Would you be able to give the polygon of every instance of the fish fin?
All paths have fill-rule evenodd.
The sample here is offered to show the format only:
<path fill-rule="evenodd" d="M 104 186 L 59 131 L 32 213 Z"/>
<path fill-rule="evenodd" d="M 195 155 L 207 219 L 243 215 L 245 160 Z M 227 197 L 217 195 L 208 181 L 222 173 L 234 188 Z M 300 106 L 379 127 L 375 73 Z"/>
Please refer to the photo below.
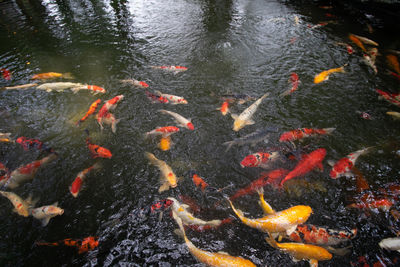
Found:
<path fill-rule="evenodd" d="M 231 116 L 235 121 L 239 116 L 237 114 L 231 114 Z"/>
<path fill-rule="evenodd" d="M 112 126 L 112 132 L 115 133 L 116 133 L 116 126 L 121 120 L 122 119 L 119 119 L 115 120 L 116 121 L 112 124 L 111 128 Z"/>
<path fill-rule="evenodd" d="M 248 120 L 246 120 L 245 123 L 247 125 L 252 125 L 256 123 L 252 120 L 250 119 Z"/>
<path fill-rule="evenodd" d="M 295 225 L 291 227 L 286 230 L 286 233 L 289 237 L 290 235 L 291 234 L 297 229 L 297 225 Z"/>
<path fill-rule="evenodd" d="M 15 207 L 12 211 L 16 213 L 18 213 L 18 211 Z"/>
<path fill-rule="evenodd" d="M 58 207 L 58 201 L 54 203 L 51 205 Z"/>
<path fill-rule="evenodd" d="M 160 193 L 169 189 L 170 186 L 168 182 L 166 182 L 162 184 L 159 188 L 158 192 Z"/>
<path fill-rule="evenodd" d="M 327 162 L 332 168 L 335 164 L 335 161 L 331 160 L 327 160 Z"/>
<path fill-rule="evenodd" d="M 223 143 L 223 145 L 227 145 L 227 147 L 225 151 L 225 152 L 229 152 L 228 151 L 232 146 L 234 143 L 234 141 L 230 141 Z"/>
<path fill-rule="evenodd" d="M 42 224 L 43 227 L 47 225 L 49 222 L 51 218 L 52 217 L 47 217 L 45 218 L 41 220 L 40 220 Z"/>
<path fill-rule="evenodd" d="M 67 72 L 68 73 L 63 73 L 62 76 L 64 79 L 74 79 L 74 77 L 71 73 Z"/>
<path fill-rule="evenodd" d="M 78 87 L 73 87 L 75 88 L 71 88 L 71 90 L 74 94 L 79 93 L 77 92 L 81 89 Z"/>
<path fill-rule="evenodd" d="M 274 248 L 278 248 L 278 245 L 274 238 L 272 237 L 271 233 L 268 232 L 268 237 L 265 238 L 265 239 L 268 244 Z"/>
<path fill-rule="evenodd" d="M 163 211 L 161 211 L 159 215 L 158 222 L 161 222 L 163 218 Z"/>
<path fill-rule="evenodd" d="M 350 248 L 353 246 L 350 246 L 342 248 L 335 248 L 330 246 L 326 246 L 328 247 L 325 247 L 328 251 L 336 255 L 340 256 L 344 256 L 349 253 L 350 253 Z"/>
<path fill-rule="evenodd" d="M 237 213 L 241 216 L 244 217 L 244 216 L 243 212 L 239 209 L 236 209 Z"/>
<path fill-rule="evenodd" d="M 181 204 L 181 208 L 182 207 L 185 209 L 190 209 L 190 206 L 186 204 Z"/>
<path fill-rule="evenodd" d="M 210 220 L 212 221 L 208 221 L 207 224 L 208 225 L 215 227 L 219 226 L 222 222 L 221 220 Z"/>
<path fill-rule="evenodd" d="M 311 267 L 318 267 L 318 261 L 315 259 L 311 259 L 309 260 L 310 266 Z"/>
<path fill-rule="evenodd" d="M 323 130 L 327 133 L 325 134 L 330 134 L 337 128 L 325 128 Z"/>
<path fill-rule="evenodd" d="M 256 191 L 259 195 L 263 195 L 264 194 L 264 190 L 263 187 L 260 187 L 256 189 Z"/>
<path fill-rule="evenodd" d="M 280 97 L 284 97 L 290 95 L 291 91 L 291 89 L 289 89 L 280 94 Z"/>

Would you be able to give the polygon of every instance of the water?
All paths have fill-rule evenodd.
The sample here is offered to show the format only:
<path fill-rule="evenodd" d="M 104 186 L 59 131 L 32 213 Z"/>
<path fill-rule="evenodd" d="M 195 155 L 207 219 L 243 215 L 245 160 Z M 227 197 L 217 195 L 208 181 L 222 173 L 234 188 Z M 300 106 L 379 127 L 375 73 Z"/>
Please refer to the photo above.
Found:
<path fill-rule="evenodd" d="M 375 88 L 396 93 L 399 82 L 387 75 L 384 48 L 399 49 L 399 39 L 382 18 L 367 14 L 375 32 L 371 34 L 366 31 L 366 14 L 337 9 L 326 11 L 319 8 L 317 3 L 304 3 L 297 5 L 280 1 L 245 0 L 229 1 L 78 1 L 70 0 L 35 3 L 26 1 L 5 1 L 0 3 L 0 66 L 11 71 L 12 81 L 0 80 L 0 87 L 28 83 L 33 74 L 51 71 L 73 73 L 76 82 L 100 85 L 107 90 L 107 94 L 94 96 L 87 92 L 47 92 L 33 89 L 0 91 L 0 132 L 11 132 L 13 137 L 23 136 L 39 139 L 55 149 L 60 155 L 58 160 L 39 170 L 34 181 L 13 190 L 24 199 L 30 194 L 40 198 L 37 206 L 48 205 L 57 202 L 65 211 L 63 215 L 52 218 L 45 228 L 36 219 L 17 216 L 6 198 L 0 200 L 1 266 L 38 266 L 78 265 L 123 266 L 153 266 L 200 265 L 188 252 L 181 238 L 172 233 L 177 226 L 166 212 L 160 223 L 157 214 L 145 216 L 143 211 L 156 201 L 171 196 L 187 195 L 196 200 L 205 211 L 197 216 L 206 219 L 235 217 L 228 205 L 214 206 L 223 196 L 217 193 L 202 194 L 192 183 L 189 173 L 194 170 L 215 188 L 231 185 L 224 193 L 230 195 L 258 177 L 262 169 L 242 169 L 239 164 L 246 155 L 273 147 L 286 147 L 277 141 L 281 132 L 301 127 L 316 128 L 336 127 L 332 136 L 307 140 L 297 145 L 306 153 L 321 147 L 328 149 L 323 172 L 313 171 L 305 177 L 308 182 L 323 185 L 309 188 L 295 187 L 297 194 L 265 188 L 267 201 L 278 211 L 299 204 L 310 205 L 314 211 L 307 223 L 339 229 L 358 228 L 358 237 L 354 239 L 352 252 L 344 257 L 336 256 L 330 261 L 319 263 L 323 266 L 344 266 L 364 255 L 372 262 L 394 258 L 395 254 L 380 250 L 378 243 L 382 238 L 395 236 L 396 220 L 388 213 L 351 210 L 345 208 L 356 189 L 354 178 L 330 179 L 328 160 L 337 160 L 352 152 L 368 146 L 378 147 L 373 153 L 360 157 L 356 165 L 366 177 L 373 190 L 397 180 L 399 163 L 395 151 L 399 149 L 398 136 L 399 124 L 384 112 L 398 109 L 384 101 L 378 101 Z M 268 246 L 261 233 L 236 221 L 217 230 L 202 232 L 188 231 L 188 236 L 197 247 L 212 251 L 223 251 L 250 259 L 258 266 L 306 266 L 307 262 L 295 263 L 285 254 Z M 234 93 L 259 97 L 267 92 L 272 93 L 259 107 L 254 117 L 255 125 L 247 126 L 237 133 L 232 131 L 233 120 L 216 110 L 222 103 L 218 95 Z M 172 137 L 174 144 L 170 152 L 159 151 L 156 141 L 145 141 L 142 134 L 159 126 L 173 125 L 173 119 L 156 111 L 162 107 L 192 119 L 196 128 L 194 132 L 183 129 Z M 74 126 L 95 99 L 107 100 L 119 94 L 126 96 L 113 113 L 121 120 L 114 135 L 108 126 L 101 132 L 95 120 L 91 117 L 79 128 Z M 85 143 L 86 135 L 83 129 L 88 129 L 94 142 L 110 149 L 113 154 L 112 159 L 102 161 L 102 169 L 87 178 L 84 189 L 75 200 L 67 190 L 78 172 L 94 164 Z M 335 42 L 350 42 L 346 36 L 350 32 L 369 37 L 379 43 L 382 55 L 377 57 L 378 75 L 362 62 L 362 54 L 356 46 L 357 53 L 350 55 Z M 186 97 L 188 105 L 151 104 L 142 90 L 121 84 L 118 80 L 131 78 L 146 81 L 151 89 Z M 144 158 L 144 151 L 151 152 L 171 165 L 177 175 L 183 177 L 177 188 L 158 194 L 159 171 Z M 35 150 L 26 152 L 18 144 L 1 143 L 0 160 L 11 170 L 46 155 Z M 53 241 L 99 235 L 100 246 L 91 252 L 79 255 L 72 247 L 38 247 L 33 244 L 40 240 Z M 268 126 L 278 127 L 279 132 L 272 134 L 268 143 L 261 143 L 256 146 L 234 146 L 227 154 L 223 143 Z M 262 216 L 255 194 L 238 199 L 234 204 L 250 217 Z M 314 86 L 312 77 L 321 71 L 347 64 L 346 73 L 333 74 L 328 81 Z M 286 99 L 278 96 L 290 87 L 287 81 L 291 72 L 297 72 L 301 82 L 298 90 Z M 188 67 L 188 71 L 176 74 L 150 69 L 151 65 L 179 65 Z M 324 15 L 329 12 L 337 16 L 338 23 L 311 30 L 307 25 L 330 19 Z M 250 103 L 230 106 L 232 113 L 241 113 Z M 374 120 L 363 120 L 356 111 L 368 112 Z M 295 162 L 282 165 L 293 170 Z M 295 16 L 299 17 L 299 25 L 295 25 Z"/>

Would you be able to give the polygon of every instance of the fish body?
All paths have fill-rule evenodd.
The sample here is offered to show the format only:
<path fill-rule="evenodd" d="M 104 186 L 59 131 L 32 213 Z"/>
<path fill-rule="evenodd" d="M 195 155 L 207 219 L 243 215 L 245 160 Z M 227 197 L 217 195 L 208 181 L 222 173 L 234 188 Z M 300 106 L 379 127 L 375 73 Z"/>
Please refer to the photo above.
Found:
<path fill-rule="evenodd" d="M 224 101 L 219 109 L 218 107 L 217 110 L 220 110 L 221 113 L 224 117 L 229 111 L 229 103 L 228 101 Z"/>
<path fill-rule="evenodd" d="M 330 177 L 334 179 L 336 179 L 343 176 L 347 176 L 352 175 L 350 170 L 354 167 L 355 163 L 359 156 L 363 155 L 370 151 L 371 147 L 369 147 L 364 149 L 356 151 L 351 153 L 334 164 L 330 173 Z"/>
<path fill-rule="evenodd" d="M 169 100 L 164 97 L 156 95 L 157 94 L 153 94 L 148 91 L 145 91 L 146 96 L 154 103 L 158 102 L 159 103 L 169 103 Z"/>
<path fill-rule="evenodd" d="M 204 190 L 210 185 L 204 181 L 204 179 L 196 174 L 193 174 L 192 177 L 192 179 L 194 183 L 196 186 L 201 188 L 202 192 L 206 191 Z"/>
<path fill-rule="evenodd" d="M 72 88 L 72 90 L 75 94 L 76 93 L 81 90 L 88 90 L 92 92 L 94 92 L 94 94 L 101 93 L 106 93 L 106 90 L 103 88 L 99 86 L 95 85 L 85 85 L 87 84 L 80 86 Z"/>
<path fill-rule="evenodd" d="M 97 237 L 89 236 L 91 237 L 87 237 L 82 240 L 78 239 L 72 239 L 70 238 L 55 242 L 35 242 L 35 245 L 42 246 L 56 246 L 63 245 L 77 248 L 79 254 L 95 249 L 99 244 L 98 237 Z"/>
<path fill-rule="evenodd" d="M 376 89 L 376 92 L 381 95 L 379 96 L 381 97 L 390 103 L 395 105 L 399 107 L 400 107 L 400 102 L 399 95 L 397 94 L 393 94 L 383 91 L 379 89 Z"/>
<path fill-rule="evenodd" d="M 95 113 L 97 109 L 101 102 L 101 99 L 97 99 L 97 100 L 93 102 L 90 106 L 88 111 L 87 112 L 76 124 L 79 125 L 83 122 L 91 115 Z"/>
<path fill-rule="evenodd" d="M 158 127 L 155 129 L 146 133 L 145 136 L 147 137 L 153 135 L 160 135 L 164 137 L 166 137 L 177 132 L 179 132 L 179 128 L 175 126 L 167 126 L 163 127 Z"/>
<path fill-rule="evenodd" d="M 187 100 L 180 96 L 176 96 L 174 95 L 161 93 L 160 91 L 156 91 L 156 94 L 161 97 L 167 99 L 169 102 L 170 103 L 174 105 L 177 104 L 188 104 Z"/>
<path fill-rule="evenodd" d="M 362 42 L 361 42 L 359 38 L 358 38 L 354 35 L 353 34 L 349 34 L 349 39 L 354 43 L 366 53 L 367 53 L 367 51 Z"/>
<path fill-rule="evenodd" d="M 383 239 L 379 242 L 379 246 L 384 249 L 393 251 L 394 250 L 398 250 L 396 251 L 400 252 L 400 237 L 396 237 L 392 238 L 389 238 Z"/>
<path fill-rule="evenodd" d="M 227 267 L 225 266 L 234 267 L 256 267 L 256 265 L 250 261 L 246 259 L 239 257 L 232 256 L 226 253 L 222 252 L 218 252 L 216 253 L 202 250 L 194 246 L 194 244 L 187 238 L 182 222 L 180 218 L 175 216 L 174 218 L 178 224 L 182 235 L 188 248 L 190 253 L 199 261 L 204 264 L 208 266 L 219 267 Z"/>
<path fill-rule="evenodd" d="M 389 111 L 387 112 L 386 113 L 386 114 L 392 116 L 393 118 L 400 119 L 400 113 L 399 112 Z"/>
<path fill-rule="evenodd" d="M 123 83 L 133 85 L 137 87 L 144 88 L 148 88 L 149 86 L 146 82 L 142 81 L 140 81 L 133 79 L 129 79 L 125 80 L 119 80 Z"/>
<path fill-rule="evenodd" d="M 269 153 L 265 152 L 258 152 L 247 156 L 242 160 L 240 164 L 242 168 L 247 167 L 259 167 L 266 164 L 279 158 L 279 153 L 277 152 L 273 152 Z"/>
<path fill-rule="evenodd" d="M 234 145 L 256 144 L 257 143 L 263 141 L 265 141 L 271 132 L 277 132 L 277 129 L 272 127 L 265 127 L 267 128 L 260 129 L 254 132 L 239 138 L 234 139 L 234 140 L 223 143 L 223 145 L 227 145 L 226 152 Z"/>
<path fill-rule="evenodd" d="M 353 203 L 346 206 L 346 208 L 350 208 L 363 209 L 372 210 L 376 209 L 381 211 L 388 212 L 393 205 L 395 205 L 393 201 L 385 197 L 375 196 L 377 195 L 367 192 L 362 195 Z"/>
<path fill-rule="evenodd" d="M 111 125 L 114 121 L 114 124 L 118 123 L 113 116 L 109 115 L 111 111 L 115 109 L 118 103 L 124 99 L 124 95 L 118 95 L 111 99 L 110 99 L 107 101 L 105 103 L 99 111 L 96 118 L 97 118 L 98 124 L 99 124 L 101 129 L 103 129 L 103 124 L 104 122 L 109 124 L 111 121 Z"/>
<path fill-rule="evenodd" d="M 159 148 L 163 151 L 168 151 L 171 147 L 172 143 L 171 138 L 170 136 L 162 136 L 159 143 Z"/>
<path fill-rule="evenodd" d="M 237 101 L 239 104 L 243 104 L 249 101 L 253 101 L 257 99 L 256 98 L 248 95 L 246 94 L 224 94 L 226 95 L 222 95 L 221 97 L 224 102 L 226 101 L 229 103 L 233 103 Z"/>
<path fill-rule="evenodd" d="M 303 156 L 302 158 L 293 170 L 289 173 L 287 175 L 281 182 L 280 184 L 281 188 L 286 181 L 299 176 L 302 176 L 309 172 L 315 168 L 323 169 L 322 162 L 326 155 L 326 149 L 322 148 L 320 148 L 308 154 Z"/>
<path fill-rule="evenodd" d="M 35 175 L 39 169 L 40 167 L 44 166 L 54 160 L 58 157 L 56 153 L 51 153 L 51 154 L 41 159 L 20 167 L 11 172 L 6 179 L 0 180 L 0 186 L 3 185 L 7 188 L 13 189 L 30 180 L 34 179 Z"/>
<path fill-rule="evenodd" d="M 12 138 L 10 137 L 11 135 L 11 133 L 0 133 L 0 142 L 13 142 Z"/>
<path fill-rule="evenodd" d="M 235 208 L 230 200 L 228 200 L 234 212 L 239 218 L 242 222 L 248 226 L 259 230 L 266 233 L 281 233 L 285 232 L 289 235 L 296 229 L 297 225 L 306 222 L 312 212 L 311 207 L 302 205 L 294 206 L 282 211 L 276 212 L 268 215 L 262 218 L 255 219 L 251 219 L 244 217 L 243 213 Z"/>
<path fill-rule="evenodd" d="M 352 35 L 357 38 L 362 42 L 366 44 L 375 46 L 379 46 L 379 44 L 372 40 L 365 37 L 360 36 L 353 34 Z"/>
<path fill-rule="evenodd" d="M 46 151 L 51 153 L 55 151 L 53 149 L 48 147 L 42 142 L 40 140 L 27 138 L 23 136 L 16 138 L 16 143 L 21 144 L 23 148 L 26 152 L 27 151 L 30 149 L 35 148 L 41 151 Z"/>
<path fill-rule="evenodd" d="M 301 128 L 293 130 L 286 132 L 285 132 L 280 136 L 279 141 L 282 142 L 291 142 L 297 140 L 303 139 L 304 138 L 330 134 L 336 129 L 334 128 L 313 129 L 311 128 Z"/>
<path fill-rule="evenodd" d="M 231 115 L 234 120 L 233 129 L 234 131 L 238 131 L 247 125 L 251 125 L 255 123 L 251 119 L 254 114 L 264 98 L 266 98 L 269 94 L 270 93 L 266 93 L 260 98 L 242 112 L 239 116 L 235 114 Z"/>
<path fill-rule="evenodd" d="M 11 80 L 12 74 L 11 76 L 11 72 L 7 69 L 3 68 L 1 70 L 0 68 L 0 72 L 1 72 L 4 79 L 8 81 Z"/>
<path fill-rule="evenodd" d="M 58 207 L 58 203 L 57 202 L 52 205 L 49 205 L 36 208 L 31 210 L 31 215 L 35 218 L 41 221 L 42 225 L 42 226 L 46 226 L 49 222 L 50 219 L 56 216 L 61 215 L 64 213 L 64 210 Z"/>
<path fill-rule="evenodd" d="M 316 75 L 315 74 L 314 81 L 315 84 L 320 83 L 329 79 L 330 74 L 337 72 L 345 73 L 344 67 L 348 65 L 346 63 L 344 66 L 337 68 L 333 68 L 322 72 Z"/>
<path fill-rule="evenodd" d="M 49 72 L 45 73 L 36 74 L 30 79 L 39 79 L 43 80 L 48 79 L 54 79 L 59 78 L 72 79 L 74 78 L 71 73 L 62 73 L 52 72 Z"/>
<path fill-rule="evenodd" d="M 303 225 L 298 225 L 295 231 L 288 236 L 288 239 L 295 242 L 311 244 L 322 246 L 334 246 L 348 241 L 356 237 L 357 229 L 352 229 L 351 231 L 331 229 L 317 226 L 309 224 L 305 224 Z"/>
<path fill-rule="evenodd" d="M 100 146 L 96 144 L 91 143 L 90 138 L 87 138 L 86 141 L 87 146 L 90 151 L 93 158 L 101 157 L 102 158 L 109 158 L 109 160 L 112 156 L 112 155 L 111 151 L 106 148 Z"/>
<path fill-rule="evenodd" d="M 389 64 L 393 69 L 394 70 L 400 75 L 400 67 L 399 62 L 396 56 L 391 54 L 387 55 L 386 57 Z"/>
<path fill-rule="evenodd" d="M 288 90 L 284 92 L 280 95 L 281 97 L 286 96 L 292 93 L 297 90 L 298 87 L 300 83 L 298 75 L 295 73 L 291 73 L 291 75 L 289 81 L 291 84 L 291 88 Z"/>
<path fill-rule="evenodd" d="M 43 90 L 48 91 L 46 92 L 56 91 L 60 92 L 65 90 L 68 89 L 82 88 L 84 85 L 80 83 L 64 82 L 55 82 L 51 83 L 45 83 L 40 85 L 36 87 L 36 89 Z"/>
<path fill-rule="evenodd" d="M 27 217 L 29 216 L 31 207 L 36 203 L 36 201 L 32 201 L 31 197 L 29 197 L 25 200 L 24 200 L 13 192 L 0 191 L 0 194 L 9 199 L 13 206 L 14 206 L 14 210 L 12 210 L 22 216 Z"/>
<path fill-rule="evenodd" d="M 102 124 L 111 125 L 112 132 L 115 133 L 116 133 L 116 127 L 117 125 L 120 121 L 120 119 L 116 119 L 115 117 L 116 116 L 109 112 L 108 112 L 102 117 L 101 122 L 102 120 Z"/>
<path fill-rule="evenodd" d="M 87 176 L 92 170 L 96 170 L 100 168 L 100 164 L 98 163 L 96 163 L 90 167 L 85 169 L 77 174 L 77 175 L 69 189 L 72 196 L 76 198 L 81 190 L 82 185 Z"/>
<path fill-rule="evenodd" d="M 170 187 L 175 188 L 177 185 L 177 179 L 175 174 L 170 166 L 164 161 L 157 159 L 154 154 L 147 152 L 146 151 L 145 155 L 151 164 L 159 168 L 160 172 L 160 180 L 162 184 L 161 185 L 159 189 L 159 193 L 160 193 L 169 189 Z"/>
<path fill-rule="evenodd" d="M 185 118 L 179 114 L 171 111 L 165 110 L 159 110 L 162 114 L 166 114 L 172 116 L 175 120 L 179 127 L 184 127 L 190 130 L 194 130 L 194 126 L 191 121 Z"/>
<path fill-rule="evenodd" d="M 205 221 L 201 219 L 194 217 L 192 213 L 191 213 L 186 209 L 190 207 L 188 205 L 179 203 L 176 199 L 172 197 L 171 197 L 166 198 L 174 202 L 173 203 L 171 207 L 173 213 L 182 220 L 183 224 L 188 225 L 197 225 L 201 226 L 208 225 L 216 227 L 220 225 L 221 224 L 221 220 L 217 220 Z"/>
<path fill-rule="evenodd" d="M 151 66 L 151 68 L 155 69 L 159 69 L 164 70 L 170 72 L 172 72 L 176 74 L 182 72 L 187 71 L 188 68 L 187 67 L 179 66 Z"/>
<path fill-rule="evenodd" d="M 21 89 L 25 89 L 37 86 L 39 84 L 35 83 L 28 83 L 30 84 L 17 85 L 15 86 L 3 87 L 7 90 Z"/>
<path fill-rule="evenodd" d="M 366 64 L 373 69 L 374 73 L 377 74 L 378 72 L 377 68 L 374 61 L 372 59 L 369 55 L 365 54 L 363 54 L 363 59 Z"/>

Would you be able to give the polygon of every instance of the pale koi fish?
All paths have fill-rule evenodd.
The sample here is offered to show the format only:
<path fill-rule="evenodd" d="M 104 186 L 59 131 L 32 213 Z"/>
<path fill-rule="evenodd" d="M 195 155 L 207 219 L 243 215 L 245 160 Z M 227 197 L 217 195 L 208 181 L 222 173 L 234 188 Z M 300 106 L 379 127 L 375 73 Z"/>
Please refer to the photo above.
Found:
<path fill-rule="evenodd" d="M 387 112 L 386 113 L 386 114 L 391 116 L 395 119 L 400 119 L 400 113 L 399 112 L 389 111 Z"/>
<path fill-rule="evenodd" d="M 182 97 L 169 94 L 165 94 L 160 92 L 161 91 L 155 91 L 155 92 L 157 95 L 166 99 L 172 104 L 174 105 L 177 104 L 188 104 L 187 100 L 186 100 Z"/>
<path fill-rule="evenodd" d="M 4 87 L 4 89 L 8 90 L 21 89 L 25 89 L 37 86 L 39 84 L 35 83 L 30 83 L 28 84 L 18 85 L 14 86 Z"/>
<path fill-rule="evenodd" d="M 345 46 L 348 53 L 349 54 L 353 54 L 354 52 L 354 51 L 353 47 L 346 43 L 342 43 L 338 42 L 335 44 Z"/>
<path fill-rule="evenodd" d="M 188 69 L 187 67 L 179 66 L 151 66 L 152 69 L 159 69 L 167 71 L 172 72 L 175 74 L 177 74 L 177 73 L 186 71 Z"/>
<path fill-rule="evenodd" d="M 400 252 L 400 237 L 397 237 L 393 238 L 386 238 L 381 240 L 379 244 L 380 247 L 387 250 L 391 250 L 391 251 L 395 250 L 399 252 Z"/>
<path fill-rule="evenodd" d="M 42 225 L 42 226 L 46 226 L 49 222 L 50 219 L 56 216 L 61 215 L 64 213 L 64 210 L 58 207 L 58 202 L 54 203 L 55 204 L 39 207 L 31 210 L 31 215 L 35 218 L 41 221 Z"/>
<path fill-rule="evenodd" d="M 146 88 L 150 86 L 145 82 L 144 81 L 140 81 L 133 79 L 127 79 L 125 80 L 121 80 L 119 81 L 125 84 L 129 84 L 137 87 L 143 88 Z"/>
<path fill-rule="evenodd" d="M 144 154 L 151 164 L 159 168 L 160 172 L 160 180 L 162 184 L 161 185 L 158 191 L 160 193 L 169 189 L 170 187 L 175 188 L 177 185 L 177 180 L 176 176 L 170 166 L 164 161 L 157 159 L 154 154 L 147 152 Z"/>
<path fill-rule="evenodd" d="M 48 91 L 46 92 L 56 91 L 60 92 L 65 90 L 67 89 L 71 89 L 78 88 L 84 86 L 84 85 L 80 83 L 64 82 L 55 82 L 51 83 L 45 83 L 40 85 L 36 87 L 36 89 L 43 90 Z"/>
<path fill-rule="evenodd" d="M 29 216 L 30 210 L 35 204 L 38 200 L 32 200 L 32 197 L 30 196 L 25 200 L 24 200 L 13 192 L 0 191 L 0 194 L 9 199 L 13 206 L 14 206 L 14 210 L 12 210 L 22 216 L 27 217 Z"/>
<path fill-rule="evenodd" d="M 159 112 L 172 116 L 175 120 L 179 127 L 184 127 L 190 130 L 194 130 L 194 127 L 191 121 L 185 118 L 179 114 L 171 111 L 165 110 L 159 110 Z"/>
<path fill-rule="evenodd" d="M 329 79 L 330 74 L 337 72 L 345 73 L 344 67 L 348 65 L 349 64 L 345 64 L 344 66 L 337 68 L 330 69 L 322 72 L 316 75 L 315 75 L 314 79 L 314 83 L 320 83 Z"/>
<path fill-rule="evenodd" d="M 363 54 L 363 59 L 365 64 L 372 68 L 375 74 L 379 73 L 378 72 L 378 70 L 375 64 L 375 63 L 369 55 L 365 54 Z"/>

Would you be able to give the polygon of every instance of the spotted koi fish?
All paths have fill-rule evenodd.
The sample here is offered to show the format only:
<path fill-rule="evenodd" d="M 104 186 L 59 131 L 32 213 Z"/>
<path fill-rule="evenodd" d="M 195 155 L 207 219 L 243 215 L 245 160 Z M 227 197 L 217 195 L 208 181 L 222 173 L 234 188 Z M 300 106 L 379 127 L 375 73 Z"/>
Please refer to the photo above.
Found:
<path fill-rule="evenodd" d="M 170 207 L 173 203 L 173 201 L 168 199 L 164 199 L 164 200 L 157 201 L 157 202 L 151 205 L 150 210 L 152 212 L 154 212 L 162 209 L 164 210 Z"/>
<path fill-rule="evenodd" d="M 109 115 L 111 111 L 115 109 L 118 103 L 124 99 L 124 95 L 118 95 L 111 99 L 107 100 L 100 110 L 99 111 L 96 118 L 97 118 L 98 124 L 99 124 L 101 129 L 103 129 L 103 124 L 104 122 L 109 123 L 110 118 L 111 116 L 111 123 L 112 121 L 112 116 Z M 114 120 L 115 122 L 115 117 Z"/>
<path fill-rule="evenodd" d="M 168 99 L 169 103 L 174 104 L 172 105 L 181 104 L 188 104 L 187 100 L 180 96 L 176 96 L 174 95 L 161 93 L 160 91 L 155 91 L 156 95 L 163 98 Z"/>
<path fill-rule="evenodd" d="M 39 241 L 35 243 L 35 245 L 40 246 L 58 246 L 63 245 L 77 248 L 79 254 L 85 253 L 94 249 L 99 245 L 98 237 L 89 236 L 81 240 L 79 239 L 72 239 L 70 238 L 55 242 L 47 242 Z"/>
<path fill-rule="evenodd" d="M 390 103 L 399 107 L 400 107 L 400 95 L 398 94 L 394 94 L 383 91 L 379 89 L 376 89 L 376 92 L 381 95 L 380 96 L 379 98 L 383 98 L 384 99 Z"/>
<path fill-rule="evenodd" d="M 154 103 L 169 103 L 169 100 L 167 98 L 153 94 L 148 91 L 145 91 L 146 96 Z"/>
<path fill-rule="evenodd" d="M 279 158 L 279 152 L 273 152 L 269 153 L 265 152 L 258 152 L 247 156 L 242 160 L 240 164 L 242 168 L 247 167 L 261 167 Z"/>
<path fill-rule="evenodd" d="M 23 149 L 26 151 L 33 148 L 43 151 L 49 152 L 53 154 L 54 150 L 46 145 L 42 142 L 36 139 L 30 139 L 23 136 L 20 137 L 16 139 L 16 143 L 22 145 Z"/>
<path fill-rule="evenodd" d="M 102 167 L 101 166 L 100 163 L 96 163 L 90 167 L 85 169 L 77 174 L 77 175 L 69 189 L 72 196 L 76 198 L 81 190 L 82 185 L 88 174 L 93 170 L 97 170 Z"/>
<path fill-rule="evenodd" d="M 355 163 L 359 156 L 363 155 L 371 151 L 372 147 L 369 147 L 364 149 L 356 151 L 339 160 L 338 162 L 334 163 L 334 164 L 330 173 L 330 177 L 334 179 L 336 179 L 343 176 L 350 176 L 354 175 L 351 172 L 352 169 L 355 164 Z M 331 160 L 329 164 L 332 164 Z"/>
<path fill-rule="evenodd" d="M 369 192 L 367 192 L 357 198 L 356 202 L 353 203 L 346 206 L 346 208 L 352 208 L 368 210 L 372 210 L 376 209 L 381 211 L 388 212 L 393 205 L 395 205 L 393 201 L 385 197 L 378 196 Z"/>
<path fill-rule="evenodd" d="M 314 137 L 320 135 L 327 135 L 332 133 L 335 129 L 335 128 L 312 129 L 310 129 L 312 128 L 301 128 L 293 130 L 286 132 L 285 132 L 280 136 L 279 141 L 282 142 L 291 142 L 296 140 L 300 140 L 304 138 L 310 137 Z"/>
<path fill-rule="evenodd" d="M 289 95 L 295 91 L 296 91 L 300 83 L 298 75 L 295 73 L 291 73 L 291 75 L 289 81 L 292 84 L 291 89 L 288 90 L 284 92 L 279 96 L 283 97 Z"/>
<path fill-rule="evenodd" d="M 173 117 L 178 125 L 179 126 L 184 127 L 188 129 L 193 131 L 194 130 L 194 126 L 191 121 L 189 118 L 189 120 L 185 118 L 179 114 L 171 111 L 165 110 L 159 110 L 160 113 L 169 115 Z"/>
<path fill-rule="evenodd" d="M 161 185 L 158 191 L 160 193 L 169 189 L 170 187 L 175 188 L 177 185 L 177 180 L 176 176 L 170 166 L 164 161 L 157 159 L 154 154 L 147 152 L 144 154 L 151 164 L 159 168 L 160 172 L 160 180 L 162 184 Z"/>
<path fill-rule="evenodd" d="M 95 85 L 85 85 L 87 84 L 80 86 L 72 88 L 71 90 L 75 93 L 76 93 L 81 90 L 88 90 L 92 92 L 94 92 L 94 94 L 101 93 L 106 93 L 106 90 L 103 88 L 99 86 Z"/>
<path fill-rule="evenodd" d="M 146 82 L 142 81 L 140 81 L 133 79 L 128 79 L 126 80 L 120 80 L 120 82 L 127 84 L 133 85 L 137 87 L 144 88 L 148 88 L 149 86 Z"/>
<path fill-rule="evenodd" d="M 353 47 L 346 43 L 341 43 L 339 42 L 335 44 L 345 46 L 348 53 L 349 54 L 353 54 L 354 52 L 354 51 Z"/>
<path fill-rule="evenodd" d="M 164 127 L 158 127 L 155 129 L 146 133 L 145 136 L 146 137 L 153 135 L 161 135 L 164 137 L 166 137 L 177 132 L 179 132 L 180 129 L 178 127 L 174 126 L 166 126 Z"/>
<path fill-rule="evenodd" d="M 9 136 L 11 136 L 11 133 L 0 133 L 0 142 L 13 142 L 13 139 Z"/>
<path fill-rule="evenodd" d="M 97 99 L 96 101 L 91 104 L 88 111 L 87 112 L 76 124 L 78 126 L 83 122 L 91 115 L 95 113 L 97 108 L 100 104 L 101 103 L 101 99 Z"/>

